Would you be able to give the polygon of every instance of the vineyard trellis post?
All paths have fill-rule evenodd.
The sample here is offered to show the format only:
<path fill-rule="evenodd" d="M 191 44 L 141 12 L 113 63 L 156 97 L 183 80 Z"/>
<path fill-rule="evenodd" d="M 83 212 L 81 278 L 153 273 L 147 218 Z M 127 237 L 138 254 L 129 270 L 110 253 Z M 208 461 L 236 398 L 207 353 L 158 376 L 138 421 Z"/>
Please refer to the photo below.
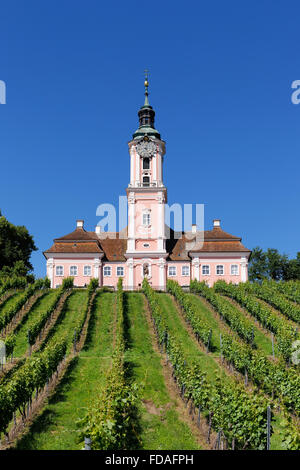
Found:
<path fill-rule="evenodd" d="M 200 427 L 201 413 L 201 405 L 199 405 L 198 410 L 198 417 L 197 419 L 198 427 Z"/>
<path fill-rule="evenodd" d="M 209 424 L 207 438 L 207 443 L 210 443 L 210 437 L 212 425 L 212 412 L 209 412 Z"/>
<path fill-rule="evenodd" d="M 73 341 L 74 351 L 74 355 L 76 352 L 76 329 L 74 329 L 74 337 Z"/>
<path fill-rule="evenodd" d="M 271 408 L 269 405 L 267 408 L 267 450 L 270 450 L 270 446 L 271 428 Z"/>
<path fill-rule="evenodd" d="M 212 334 L 212 329 L 210 329 L 209 334 L 207 346 L 207 352 L 209 352 L 210 345 Z"/>
<path fill-rule="evenodd" d="M 31 352 L 30 337 L 30 331 L 29 328 L 27 332 L 28 348 L 28 352 L 29 356 L 31 356 Z"/>

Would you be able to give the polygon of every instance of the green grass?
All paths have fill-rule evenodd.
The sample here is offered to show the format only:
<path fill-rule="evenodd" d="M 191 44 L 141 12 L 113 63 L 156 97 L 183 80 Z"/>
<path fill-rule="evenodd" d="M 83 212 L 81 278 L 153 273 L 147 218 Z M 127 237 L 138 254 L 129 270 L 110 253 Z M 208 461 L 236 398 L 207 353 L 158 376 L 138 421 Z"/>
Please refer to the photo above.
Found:
<path fill-rule="evenodd" d="M 85 346 L 79 355 L 72 363 L 62 381 L 40 415 L 31 427 L 29 431 L 15 448 L 19 449 L 52 450 L 74 450 L 82 448 L 78 440 L 78 429 L 75 421 L 84 416 L 86 408 L 96 395 L 104 384 L 106 372 L 111 363 L 113 339 L 113 306 L 115 299 L 115 294 L 109 293 L 98 293 L 96 299 L 89 326 L 87 340 Z M 79 300 L 80 295 L 76 293 L 70 297 L 70 307 L 74 308 L 75 300 Z"/>
<path fill-rule="evenodd" d="M 13 290 L 9 290 L 5 292 L 2 297 L 5 297 L 3 296 L 7 295 L 7 298 L 5 300 L 1 300 L 1 297 L 0 300 L 0 312 L 2 308 L 8 300 L 18 292 L 24 292 L 24 290 L 19 290 L 17 291 Z"/>
<path fill-rule="evenodd" d="M 34 304 L 24 322 L 18 329 L 16 332 L 16 345 L 14 351 L 14 357 L 21 357 L 25 354 L 28 347 L 28 340 L 27 335 L 28 329 L 35 319 L 42 311 L 46 311 L 52 303 L 57 293 L 55 290 L 52 290 L 36 300 Z"/>
<path fill-rule="evenodd" d="M 24 291 L 18 291 L 11 296 L 1 305 L 0 312 L 0 316 L 4 315 L 16 302 L 19 298 L 23 295 Z"/>
<path fill-rule="evenodd" d="M 147 321 L 144 312 L 144 303 L 142 293 L 125 293 L 125 322 L 127 333 L 127 349 L 125 357 L 127 367 L 132 375 L 133 380 L 142 385 L 141 389 L 140 424 L 142 448 L 147 449 L 166 450 L 183 449 L 200 449 L 188 425 L 180 420 L 176 407 L 176 402 L 171 399 L 165 384 L 160 357 L 153 349 Z"/>
<path fill-rule="evenodd" d="M 171 297 L 167 294 L 159 294 L 158 298 L 165 314 L 165 319 L 166 319 L 171 332 L 179 339 L 181 340 L 183 348 L 188 357 L 188 352 L 190 353 L 190 357 L 194 356 L 199 362 L 203 371 L 207 372 L 207 378 L 213 383 L 218 375 L 222 375 L 222 380 L 231 380 L 231 378 L 225 375 L 225 373 L 222 369 L 214 360 L 211 353 L 206 354 L 201 352 L 194 343 L 189 342 L 189 334 L 185 327 L 185 323 L 180 320 L 178 311 Z M 271 437 L 271 446 L 273 450 L 282 450 L 281 435 L 281 426 L 282 414 L 280 413 L 275 419 L 273 424 L 274 432 Z"/>
<path fill-rule="evenodd" d="M 220 350 L 220 335 L 224 330 L 209 308 L 205 304 L 201 297 L 197 295 L 193 294 L 187 294 L 192 304 L 196 307 L 200 317 L 204 317 L 211 327 L 212 329 L 212 344 L 215 350 L 219 352 Z M 247 316 L 248 320 L 252 323 L 254 330 L 255 344 L 259 350 L 261 350 L 266 356 L 272 355 L 272 344 L 270 339 L 259 329 L 257 327 L 253 318 Z M 224 296 L 224 300 L 229 301 Z M 217 317 L 219 315 L 216 311 Z M 234 334 L 233 330 L 231 334 Z"/>
<path fill-rule="evenodd" d="M 49 339 L 47 341 L 53 338 L 53 341 L 60 338 L 67 333 L 67 339 L 68 345 L 67 350 L 67 354 L 69 354 L 73 346 L 74 330 L 79 315 L 82 313 L 87 301 L 87 290 L 78 290 L 74 289 L 70 296 L 66 300 L 63 311 L 58 319 L 56 324 L 51 332 Z"/>
<path fill-rule="evenodd" d="M 162 293 L 158 295 L 158 299 L 164 313 L 165 320 L 166 320 L 171 334 L 174 334 L 177 339 L 181 342 L 185 357 L 186 357 L 187 361 L 196 360 L 204 372 L 207 372 L 207 377 L 213 384 L 218 376 L 222 376 L 224 380 L 227 380 L 227 376 L 222 368 L 216 363 L 211 355 L 201 351 L 194 342 L 189 333 L 185 327 L 185 323 L 180 318 L 175 304 L 171 296 L 167 294 Z"/>
<path fill-rule="evenodd" d="M 17 444 L 16 449 L 49 450 L 65 450 L 80 449 L 76 421 L 84 415 L 87 406 L 99 392 L 105 383 L 105 373 L 110 365 L 113 346 L 113 334 L 115 293 L 98 293 L 96 299 L 89 326 L 87 340 L 84 348 L 72 362 L 62 381 L 27 433 Z M 199 447 L 188 425 L 180 419 L 175 402 L 170 396 L 166 386 L 159 354 L 153 350 L 149 329 L 144 310 L 143 294 L 139 293 L 125 293 L 125 329 L 127 333 L 127 348 L 125 357 L 128 376 L 142 385 L 139 426 L 141 432 L 142 448 L 147 449 L 183 449 L 198 449 Z M 159 300 L 170 330 L 181 342 L 187 359 L 194 359 L 198 361 L 212 383 L 219 374 L 226 380 L 231 380 L 214 359 L 212 355 L 202 352 L 191 338 L 170 296 L 166 294 L 159 294 Z M 69 351 L 72 346 L 75 319 L 86 301 L 86 291 L 76 289 L 66 301 L 66 308 L 59 323 L 55 328 L 54 339 L 65 332 L 69 331 Z M 271 443 L 273 449 L 281 449 L 281 416 L 276 416 Z M 210 312 L 210 320 L 217 344 L 219 325 L 215 325 L 216 320 Z M 203 314 L 208 315 L 209 310 L 203 305 Z"/>

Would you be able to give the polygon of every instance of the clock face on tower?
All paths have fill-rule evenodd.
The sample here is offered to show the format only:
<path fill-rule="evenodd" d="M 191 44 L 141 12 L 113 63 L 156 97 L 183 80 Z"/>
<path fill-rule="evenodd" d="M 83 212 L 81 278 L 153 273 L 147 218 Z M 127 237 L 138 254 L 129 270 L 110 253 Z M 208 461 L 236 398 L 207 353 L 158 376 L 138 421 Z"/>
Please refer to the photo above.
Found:
<path fill-rule="evenodd" d="M 156 146 L 154 142 L 148 141 L 143 141 L 139 143 L 138 143 L 136 147 L 136 149 L 139 155 L 144 158 L 145 157 L 149 157 L 153 156 L 156 150 Z"/>

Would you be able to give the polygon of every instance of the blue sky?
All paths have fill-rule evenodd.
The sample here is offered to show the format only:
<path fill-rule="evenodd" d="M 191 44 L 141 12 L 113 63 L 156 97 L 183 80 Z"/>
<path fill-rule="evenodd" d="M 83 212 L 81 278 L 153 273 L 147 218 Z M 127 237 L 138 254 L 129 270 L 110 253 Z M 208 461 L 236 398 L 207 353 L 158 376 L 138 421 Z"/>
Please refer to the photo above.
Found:
<path fill-rule="evenodd" d="M 0 146 L 1 166 L 0 207 L 4 215 L 13 223 L 27 226 L 39 249 L 32 257 L 36 275 L 45 276 L 45 262 L 42 252 L 52 244 L 52 240 L 73 230 L 76 218 L 83 218 L 87 228 L 92 230 L 98 221 L 95 208 L 103 202 L 117 204 L 118 196 L 124 194 L 129 180 L 129 159 L 127 144 L 137 126 L 137 111 L 143 103 L 143 69 L 150 68 L 150 101 L 156 112 L 156 125 L 167 145 L 164 172 L 170 203 L 205 203 L 205 228 L 211 228 L 213 218 L 221 218 L 224 230 L 243 237 L 245 246 L 275 247 L 293 257 L 299 250 L 299 204 L 300 106 L 291 103 L 291 83 L 300 78 L 299 29 L 300 3 L 295 1 L 225 1 L 206 2 L 192 1 L 112 2 L 64 0 L 42 1 L 38 0 L 20 1 L 11 0 L 1 4 L 0 55 L 0 77 L 7 85 L 7 105 L 0 105 Z"/>

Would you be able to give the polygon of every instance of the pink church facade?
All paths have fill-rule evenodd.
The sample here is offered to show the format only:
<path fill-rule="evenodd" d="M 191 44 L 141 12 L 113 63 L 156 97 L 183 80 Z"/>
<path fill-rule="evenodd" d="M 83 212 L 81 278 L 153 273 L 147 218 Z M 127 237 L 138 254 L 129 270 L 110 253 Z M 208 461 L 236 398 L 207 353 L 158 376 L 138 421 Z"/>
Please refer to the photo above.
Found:
<path fill-rule="evenodd" d="M 59 287 L 65 277 L 73 276 L 75 286 L 83 287 L 88 284 L 91 278 L 97 278 L 100 286 L 116 287 L 119 277 L 123 278 L 124 289 L 133 290 L 141 288 L 144 276 L 155 289 L 165 290 L 168 278 L 176 280 L 181 286 L 188 286 L 191 279 L 204 280 L 210 287 L 219 279 L 235 283 L 248 281 L 248 262 L 251 252 L 242 245 L 241 239 L 222 230 L 219 219 L 215 219 L 211 230 L 199 232 L 194 224 L 191 231 L 176 233 L 165 224 L 167 197 L 167 190 L 163 181 L 163 166 L 165 151 L 165 143 L 154 126 L 155 113 L 148 101 L 148 83 L 146 79 L 145 84 L 145 104 L 139 109 L 139 127 L 129 143 L 130 167 L 130 180 L 127 188 L 128 216 L 128 226 L 119 233 L 103 232 L 98 225 L 94 232 L 85 230 L 83 220 L 78 220 L 74 231 L 54 240 L 52 247 L 43 253 L 46 259 L 47 275 L 53 287 Z"/>

